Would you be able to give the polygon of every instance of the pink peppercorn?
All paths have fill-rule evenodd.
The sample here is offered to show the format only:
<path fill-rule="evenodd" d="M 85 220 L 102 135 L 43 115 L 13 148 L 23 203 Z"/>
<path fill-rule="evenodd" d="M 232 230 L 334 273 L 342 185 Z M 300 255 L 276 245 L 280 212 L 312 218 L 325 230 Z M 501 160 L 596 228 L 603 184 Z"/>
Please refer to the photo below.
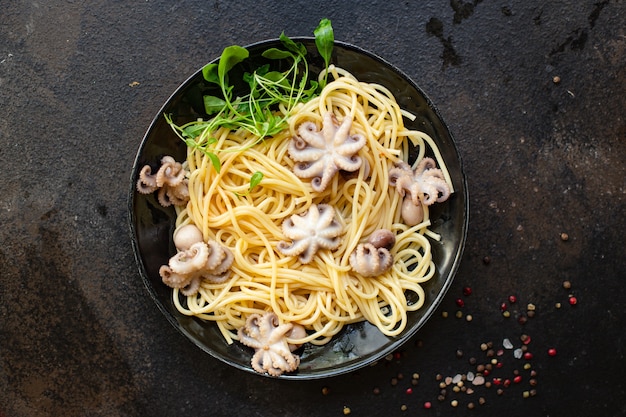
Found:
<path fill-rule="evenodd" d="M 462 291 L 462 292 L 464 296 L 468 296 L 472 294 L 472 289 L 469 287 L 464 287 Z"/>
<path fill-rule="evenodd" d="M 464 301 L 460 298 L 459 297 L 456 301 L 457 306 L 462 307 L 464 306 Z"/>
<path fill-rule="evenodd" d="M 525 353 L 524 353 L 523 357 L 525 358 L 523 359 L 529 360 L 533 358 L 533 357 L 532 353 L 528 352 L 527 352 Z"/>
<path fill-rule="evenodd" d="M 518 375 L 514 377 L 513 382 L 517 384 L 521 382 L 522 381 L 522 377 L 519 375 Z"/>
<path fill-rule="evenodd" d="M 573 296 L 569 297 L 569 304 L 572 305 L 576 305 L 577 303 L 577 298 Z"/>
<path fill-rule="evenodd" d="M 427 401 L 428 402 L 425 402 L 423 407 L 426 409 L 430 409 L 432 406 L 431 402 Z"/>
<path fill-rule="evenodd" d="M 549 350 L 548 348 L 548 355 L 553 357 L 556 356 L 557 352 L 558 351 L 554 348 L 550 348 Z"/>
<path fill-rule="evenodd" d="M 503 302 L 500 307 L 501 310 L 503 311 L 507 310 L 507 304 Z"/>
<path fill-rule="evenodd" d="M 515 295 L 511 295 L 508 297 L 509 303 L 514 304 L 517 300 L 516 296 Z"/>

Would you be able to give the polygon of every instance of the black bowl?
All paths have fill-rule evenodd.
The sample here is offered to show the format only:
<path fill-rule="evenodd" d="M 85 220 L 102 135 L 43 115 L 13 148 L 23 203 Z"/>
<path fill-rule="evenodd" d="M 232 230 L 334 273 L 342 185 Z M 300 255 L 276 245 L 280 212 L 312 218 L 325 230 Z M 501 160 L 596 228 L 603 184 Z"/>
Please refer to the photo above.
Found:
<path fill-rule="evenodd" d="M 436 275 L 423 285 L 426 296 L 425 304 L 419 311 L 409 313 L 408 325 L 399 337 L 388 337 L 367 322 L 349 325 L 329 343 L 320 347 L 306 345 L 301 352 L 301 363 L 297 372 L 280 376 L 280 378 L 297 380 L 323 378 L 353 371 L 372 363 L 396 350 L 419 330 L 436 309 L 450 286 L 460 262 L 467 232 L 469 212 L 467 186 L 459 153 L 449 130 L 436 108 L 420 88 L 399 70 L 376 55 L 349 44 L 335 41 L 332 59 L 333 64 L 348 70 L 361 81 L 382 84 L 393 93 L 402 108 L 417 116 L 413 122 L 405 121 L 408 128 L 425 132 L 432 137 L 438 146 L 451 176 L 455 192 L 446 202 L 437 204 L 431 210 L 432 230 L 443 236 L 440 242 L 432 241 L 433 259 L 436 265 Z M 162 115 L 171 114 L 174 122 L 179 125 L 205 116 L 202 97 L 208 88 L 199 70 L 179 87 L 158 112 L 141 143 L 132 169 L 129 203 L 131 236 L 134 252 L 141 276 L 150 294 L 170 323 L 191 341 L 212 356 L 241 370 L 256 373 L 250 366 L 251 351 L 237 342 L 228 346 L 215 324 L 179 314 L 172 301 L 172 290 L 162 283 L 158 271 L 176 251 L 171 240 L 175 222 L 174 208 L 162 208 L 152 195 L 139 195 L 135 189 L 139 170 L 146 164 L 156 164 L 163 155 L 170 155 L 183 162 L 186 153 L 184 144 L 172 131 Z M 313 38 L 293 38 L 305 45 L 311 73 L 316 75 L 325 65 L 317 52 Z M 248 61 L 256 67 L 264 50 L 281 45 L 277 39 L 249 45 L 250 57 Z M 250 70 L 244 64 L 234 70 Z"/>

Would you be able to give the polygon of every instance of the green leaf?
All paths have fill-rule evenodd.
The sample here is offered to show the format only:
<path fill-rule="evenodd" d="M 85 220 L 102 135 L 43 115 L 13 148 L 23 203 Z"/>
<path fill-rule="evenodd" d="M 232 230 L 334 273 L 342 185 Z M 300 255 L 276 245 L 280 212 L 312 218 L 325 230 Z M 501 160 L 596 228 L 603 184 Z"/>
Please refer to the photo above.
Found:
<path fill-rule="evenodd" d="M 328 69 L 332 55 L 332 51 L 334 44 L 334 34 L 330 19 L 323 18 L 314 32 L 316 46 L 325 63 L 326 71 Z M 323 88 L 327 81 L 328 74 L 326 74 L 322 88 Z"/>
<path fill-rule="evenodd" d="M 269 59 L 277 60 L 289 58 L 293 57 L 293 53 L 276 48 L 270 48 L 262 53 L 262 56 Z"/>
<path fill-rule="evenodd" d="M 279 38 L 285 47 L 297 55 L 305 56 L 307 53 L 306 47 L 300 42 L 297 43 L 291 39 L 282 32 Z"/>
<path fill-rule="evenodd" d="M 218 65 L 214 63 L 210 64 L 206 64 L 202 69 L 202 73 L 205 80 L 213 83 L 218 84 L 220 83 L 218 73 Z"/>
<path fill-rule="evenodd" d="M 232 45 L 224 49 L 219 61 L 218 68 L 218 74 L 220 82 L 223 88 L 228 85 L 227 80 L 227 73 L 236 65 L 246 59 L 249 55 L 249 51 L 242 47 L 236 45 Z"/>
<path fill-rule="evenodd" d="M 211 152 L 205 152 L 211 161 L 212 165 L 218 174 L 219 172 L 220 174 L 221 167 L 221 163 L 218 156 L 215 154 Z"/>
<path fill-rule="evenodd" d="M 331 57 L 334 44 L 334 34 L 330 19 L 323 18 L 320 22 L 318 26 L 314 31 L 316 47 L 317 47 L 318 51 L 323 58 L 326 64 L 326 68 L 330 64 Z"/>
<path fill-rule="evenodd" d="M 264 174 L 262 172 L 258 171 L 251 176 L 249 188 L 251 190 L 259 184 L 263 178 Z"/>
<path fill-rule="evenodd" d="M 266 79 L 271 81 L 275 83 L 278 83 L 284 86 L 288 86 L 290 85 L 288 81 L 285 77 L 284 73 L 277 71 L 272 71 L 267 73 L 264 77 Z"/>
<path fill-rule="evenodd" d="M 206 124 L 193 124 L 183 128 L 183 134 L 191 138 L 194 138 L 198 136 L 201 132 L 205 130 L 206 126 Z"/>
<path fill-rule="evenodd" d="M 205 95 L 207 96 L 203 96 L 204 107 L 207 114 L 211 115 L 219 112 L 223 109 L 226 104 L 225 100 L 218 97 Z"/>

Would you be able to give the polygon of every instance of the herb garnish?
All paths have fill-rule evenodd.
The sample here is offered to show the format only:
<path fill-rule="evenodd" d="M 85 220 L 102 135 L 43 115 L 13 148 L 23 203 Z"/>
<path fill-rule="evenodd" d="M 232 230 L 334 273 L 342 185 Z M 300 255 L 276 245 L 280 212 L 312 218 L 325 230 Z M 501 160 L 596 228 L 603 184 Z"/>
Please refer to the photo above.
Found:
<path fill-rule="evenodd" d="M 263 52 L 262 56 L 271 61 L 284 60 L 292 64 L 286 71 L 271 70 L 269 64 L 261 66 L 251 73 L 245 73 L 242 80 L 247 86 L 249 91 L 243 95 L 234 96 L 234 85 L 229 78 L 229 73 L 236 65 L 249 58 L 249 50 L 236 45 L 225 48 L 218 62 L 206 65 L 202 70 L 203 77 L 209 84 L 215 84 L 220 87 L 221 96 L 207 95 L 203 97 L 205 112 L 213 117 L 207 121 L 199 120 L 179 126 L 175 125 L 169 115 L 165 115 L 166 120 L 188 147 L 199 150 L 209 157 L 214 168 L 219 174 L 221 166 L 220 160 L 213 145 L 218 141 L 211 134 L 221 127 L 235 130 L 242 128 L 257 136 L 259 141 L 280 132 L 286 128 L 288 118 L 296 105 L 314 98 L 326 84 L 326 78 L 320 83 L 314 80 L 309 80 L 309 70 L 306 58 L 307 51 L 304 45 L 289 38 L 283 32 L 279 38 L 284 49 L 270 48 Z M 330 20 L 322 19 L 314 32 L 316 46 L 328 69 L 334 43 L 334 35 Z M 250 189 L 259 184 L 264 175 L 260 172 L 255 172 L 251 178 Z M 275 110 L 280 106 L 286 110 L 281 114 Z M 242 148 L 221 151 L 242 151 Z"/>

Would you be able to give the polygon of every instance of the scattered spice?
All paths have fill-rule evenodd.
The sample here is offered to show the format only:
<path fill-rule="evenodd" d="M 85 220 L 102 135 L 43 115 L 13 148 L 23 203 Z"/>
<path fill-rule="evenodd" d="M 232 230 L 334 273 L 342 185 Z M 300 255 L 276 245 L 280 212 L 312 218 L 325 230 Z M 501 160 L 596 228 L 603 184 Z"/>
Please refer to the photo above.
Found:
<path fill-rule="evenodd" d="M 330 389 L 326 386 L 322 388 L 322 394 L 324 395 L 328 395 L 330 393 Z"/>
<path fill-rule="evenodd" d="M 463 299 L 459 298 L 456 299 L 456 304 L 457 306 L 463 308 L 465 304 Z"/>
<path fill-rule="evenodd" d="M 569 237 L 567 233 L 561 233 L 560 236 L 561 240 L 564 241 L 568 241 L 569 239 Z"/>
<path fill-rule="evenodd" d="M 430 409 L 432 406 L 431 402 L 427 401 L 426 401 L 423 406 L 426 409 Z"/>
<path fill-rule="evenodd" d="M 471 314 L 467 314 L 465 318 L 467 322 L 471 322 L 473 320 L 473 316 Z"/>
<path fill-rule="evenodd" d="M 464 287 L 462 291 L 463 295 L 466 296 L 470 296 L 472 294 L 472 290 L 471 287 Z"/>
<path fill-rule="evenodd" d="M 558 76 L 554 76 L 552 80 L 553 83 L 555 84 L 559 84 L 561 82 L 561 78 Z"/>
<path fill-rule="evenodd" d="M 487 265 L 490 264 L 491 260 L 492 259 L 488 256 L 484 256 L 483 259 L 483 264 Z"/>
<path fill-rule="evenodd" d="M 403 404 L 401 407 L 401 411 L 406 411 L 408 409 L 407 405 Z"/>
<path fill-rule="evenodd" d="M 570 296 L 569 299 L 569 304 L 572 305 L 572 306 L 577 304 L 577 298 L 574 296 Z"/>
<path fill-rule="evenodd" d="M 549 349 L 548 350 L 548 355 L 552 357 L 556 356 L 557 352 L 555 348 L 551 348 Z"/>
<path fill-rule="evenodd" d="M 514 304 L 517 300 L 516 296 L 515 295 L 511 295 L 508 297 L 509 303 Z"/>
<path fill-rule="evenodd" d="M 343 408 L 343 414 L 345 415 L 349 415 L 351 413 L 351 409 L 349 407 L 345 406 Z"/>
<path fill-rule="evenodd" d="M 571 287 L 571 282 L 567 280 L 565 281 L 564 281 L 562 285 L 564 289 L 570 289 Z"/>
<path fill-rule="evenodd" d="M 451 402 L 451 406 L 453 407 L 457 407 L 458 405 L 458 401 L 456 400 L 452 400 Z"/>

